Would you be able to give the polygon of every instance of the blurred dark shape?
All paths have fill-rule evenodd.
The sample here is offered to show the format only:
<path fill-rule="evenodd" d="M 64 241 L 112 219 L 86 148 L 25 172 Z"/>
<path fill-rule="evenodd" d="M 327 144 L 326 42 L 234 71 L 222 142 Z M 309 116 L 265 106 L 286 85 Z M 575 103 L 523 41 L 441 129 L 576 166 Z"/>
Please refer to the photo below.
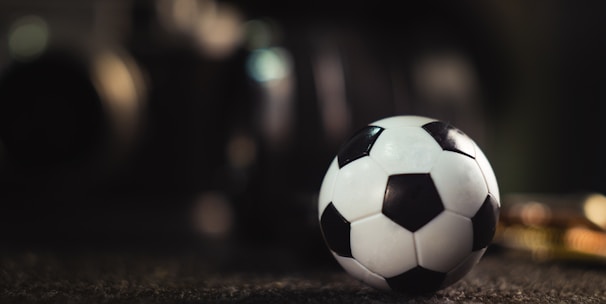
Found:
<path fill-rule="evenodd" d="M 319 43 L 316 43 L 314 52 L 316 56 L 311 63 L 313 70 L 318 103 L 323 128 L 328 142 L 340 142 L 346 137 L 351 129 L 351 109 L 347 102 L 345 75 L 343 64 L 342 52 L 333 40 L 328 37 L 321 36 L 316 38 Z"/>
<path fill-rule="evenodd" d="M 56 51 L 46 53 L 34 61 L 25 63 L 15 63 L 2 76 L 3 80 L 0 84 L 0 131 L 8 156 L 13 159 L 20 165 L 27 167 L 51 166 L 56 167 L 77 165 L 94 154 L 104 139 L 107 126 L 103 112 L 102 102 L 89 77 L 86 66 L 71 54 Z"/>
<path fill-rule="evenodd" d="M 52 49 L 35 59 L 25 62 L 15 62 L 9 66 L 0 80 L 0 103 L 1 111 L 0 135 L 3 139 L 8 158 L 14 161 L 16 166 L 30 169 L 64 170 L 74 170 L 78 167 L 86 167 L 86 163 L 107 166 L 111 159 L 119 154 L 117 150 L 127 150 L 139 128 L 141 111 L 144 101 L 145 89 L 139 69 L 127 56 L 106 50 L 93 53 L 79 53 L 74 50 Z"/>

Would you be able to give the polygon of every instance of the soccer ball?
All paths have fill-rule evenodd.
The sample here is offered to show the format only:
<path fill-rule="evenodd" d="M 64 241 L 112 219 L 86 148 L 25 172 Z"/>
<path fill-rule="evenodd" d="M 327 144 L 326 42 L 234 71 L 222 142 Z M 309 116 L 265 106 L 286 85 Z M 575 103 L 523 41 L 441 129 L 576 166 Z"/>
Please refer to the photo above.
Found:
<path fill-rule="evenodd" d="M 325 241 L 336 260 L 350 275 L 378 289 L 415 293 L 436 291 L 454 283 L 467 274 L 483 255 L 495 232 L 500 206 L 499 191 L 494 173 L 486 157 L 472 139 L 448 123 L 420 116 L 395 116 L 374 122 L 354 134 L 331 163 L 322 183 L 319 198 L 319 220 Z"/>

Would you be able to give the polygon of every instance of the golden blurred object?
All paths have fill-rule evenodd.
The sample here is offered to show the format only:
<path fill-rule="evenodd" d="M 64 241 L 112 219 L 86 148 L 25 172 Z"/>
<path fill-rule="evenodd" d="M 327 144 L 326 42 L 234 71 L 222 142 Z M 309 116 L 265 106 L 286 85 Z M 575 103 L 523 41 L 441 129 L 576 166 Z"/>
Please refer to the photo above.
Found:
<path fill-rule="evenodd" d="M 586 226 L 593 229 L 606 231 L 606 198 L 603 194 L 590 193 L 589 194 L 567 195 L 527 194 L 511 194 L 504 197 L 501 220 L 508 224 L 520 224 L 532 226 L 547 226 L 567 228 L 574 226 Z"/>
<path fill-rule="evenodd" d="M 580 227 L 568 229 L 564 235 L 564 244 L 572 250 L 575 251 L 591 254 L 605 258 L 606 258 L 606 233 L 600 232 L 595 231 Z"/>
<path fill-rule="evenodd" d="M 593 194 L 588 196 L 585 200 L 583 204 L 583 211 L 585 216 L 591 221 L 602 228 L 602 229 L 606 230 L 606 196 L 599 194 Z"/>
<path fill-rule="evenodd" d="M 506 196 L 502 208 L 501 219 L 493 242 L 504 247 L 530 252 L 533 257 L 538 260 L 559 260 L 601 262 L 606 262 L 606 219 L 606 197 L 600 194 L 590 194 L 560 196 L 552 195 L 531 195 L 519 194 Z"/>

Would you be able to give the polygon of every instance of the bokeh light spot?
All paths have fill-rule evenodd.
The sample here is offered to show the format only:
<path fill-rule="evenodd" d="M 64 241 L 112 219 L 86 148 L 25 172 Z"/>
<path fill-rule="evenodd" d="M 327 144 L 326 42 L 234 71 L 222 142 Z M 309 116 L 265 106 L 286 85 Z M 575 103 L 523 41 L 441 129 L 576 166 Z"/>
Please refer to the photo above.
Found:
<path fill-rule="evenodd" d="M 223 239 L 229 236 L 234 224 L 234 212 L 231 203 L 226 196 L 218 192 L 205 192 L 195 199 L 193 213 L 193 222 L 196 232 L 205 237 L 220 239 Z"/>
<path fill-rule="evenodd" d="M 229 140 L 227 147 L 227 151 L 228 160 L 231 166 L 235 168 L 241 169 L 246 168 L 253 164 L 256 159 L 257 148 L 256 147 L 256 143 L 252 137 L 245 135 L 235 135 Z"/>
<path fill-rule="evenodd" d="M 13 59 L 20 61 L 29 61 L 35 58 L 44 52 L 48 45 L 50 37 L 49 29 L 47 23 L 42 18 L 32 15 L 20 18 L 13 23 L 9 32 L 8 43 L 10 52 Z"/>
<path fill-rule="evenodd" d="M 583 210 L 587 218 L 594 223 L 602 228 L 606 230 L 606 198 L 604 195 L 596 193 L 588 196 L 585 201 L 583 205 Z"/>
<path fill-rule="evenodd" d="M 270 48 L 264 48 L 253 51 L 248 59 L 247 66 L 248 73 L 250 77 L 259 82 L 268 82 L 272 80 L 282 79 L 290 74 L 291 70 L 291 60 L 287 51 L 279 47 L 274 47 Z"/>

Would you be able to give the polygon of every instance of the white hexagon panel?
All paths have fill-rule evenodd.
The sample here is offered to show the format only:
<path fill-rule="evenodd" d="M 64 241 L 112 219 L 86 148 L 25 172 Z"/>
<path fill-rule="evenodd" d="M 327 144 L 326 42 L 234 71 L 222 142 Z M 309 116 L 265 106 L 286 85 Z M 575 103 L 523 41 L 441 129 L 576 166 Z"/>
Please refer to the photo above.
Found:
<path fill-rule="evenodd" d="M 374 144 L 373 148 L 370 152 L 370 157 L 376 161 L 388 174 L 417 173 L 425 173 L 429 172 L 443 150 L 438 143 L 424 130 L 418 127 L 398 127 L 384 130 Z"/>
<path fill-rule="evenodd" d="M 473 238 L 472 224 L 470 219 L 455 213 L 449 211 L 445 211 L 415 233 L 414 237 L 419 265 L 430 270 L 441 272 L 447 272 L 451 270 L 463 260 L 468 255 L 472 252 Z"/>
<path fill-rule="evenodd" d="M 333 203 L 345 219 L 351 222 L 364 217 L 378 213 L 381 211 L 385 189 L 388 177 L 381 167 L 377 165 L 375 161 L 368 157 L 364 157 L 352 162 L 340 169 L 339 175 L 334 186 Z"/>
<path fill-rule="evenodd" d="M 448 151 L 444 151 L 440 158 L 431 170 L 430 174 L 435 184 L 439 194 L 446 209 L 471 218 L 481 206 L 485 199 L 488 191 L 484 177 L 480 168 L 474 159 L 464 154 Z"/>
<path fill-rule="evenodd" d="M 410 269 L 417 265 L 417 260 L 414 248 L 414 242 L 412 233 L 397 224 L 382 214 L 379 214 L 351 223 L 351 250 L 352 256 L 371 271 L 385 277 L 391 277 L 397 275 Z"/>

